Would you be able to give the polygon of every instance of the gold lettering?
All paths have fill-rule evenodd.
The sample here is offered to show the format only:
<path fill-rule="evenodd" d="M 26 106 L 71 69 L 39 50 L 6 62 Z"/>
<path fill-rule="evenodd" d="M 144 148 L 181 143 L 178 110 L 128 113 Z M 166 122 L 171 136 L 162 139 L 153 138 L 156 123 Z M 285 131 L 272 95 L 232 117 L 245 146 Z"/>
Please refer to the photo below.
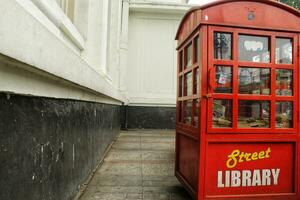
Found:
<path fill-rule="evenodd" d="M 266 153 L 265 158 L 269 158 L 270 157 L 269 153 L 270 155 L 271 150 L 270 146 L 266 151 Z"/>
<path fill-rule="evenodd" d="M 239 154 L 239 161 L 240 163 L 244 161 L 243 159 L 245 155 L 244 152 L 241 152 L 240 156 Z"/>
<path fill-rule="evenodd" d="M 237 158 L 236 158 L 240 153 L 240 151 L 239 150 L 235 150 L 227 157 L 230 159 L 228 159 L 226 164 L 228 168 L 234 168 L 237 164 Z"/>
<path fill-rule="evenodd" d="M 262 151 L 260 152 L 258 157 L 260 158 L 258 159 L 262 159 L 265 158 L 265 151 Z"/>
<path fill-rule="evenodd" d="M 237 149 L 232 151 L 232 153 L 228 155 L 228 159 L 226 163 L 226 165 L 228 168 L 232 168 L 236 167 L 237 164 L 246 161 L 246 162 L 253 161 L 260 159 L 265 159 L 270 158 L 271 149 L 269 146 L 268 149 L 265 151 L 255 152 L 251 153 L 241 152 L 241 151 Z"/>
<path fill-rule="evenodd" d="M 250 158 L 251 154 L 252 153 L 245 153 L 246 162 L 247 161 L 251 161 L 251 156 Z"/>
<path fill-rule="evenodd" d="M 251 157 L 252 160 L 258 160 L 258 153 L 256 152 L 254 152 Z"/>

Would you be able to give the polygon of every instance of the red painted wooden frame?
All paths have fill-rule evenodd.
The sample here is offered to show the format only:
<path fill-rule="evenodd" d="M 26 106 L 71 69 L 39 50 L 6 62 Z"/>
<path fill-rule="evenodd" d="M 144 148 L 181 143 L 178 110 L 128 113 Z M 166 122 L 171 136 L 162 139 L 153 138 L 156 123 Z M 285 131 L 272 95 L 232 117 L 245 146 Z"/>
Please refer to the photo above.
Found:
<path fill-rule="evenodd" d="M 199 67 L 199 74 L 200 86 L 197 94 L 185 96 L 186 91 L 182 91 L 182 96 L 177 96 L 176 141 L 176 158 L 175 173 L 177 177 L 190 193 L 194 199 L 237 199 L 246 200 L 250 199 L 269 200 L 281 200 L 285 199 L 300 200 L 300 172 L 300 151 L 299 147 L 300 115 L 300 104 L 299 69 L 300 59 L 299 55 L 300 37 L 300 12 L 277 2 L 266 0 L 221 0 L 208 5 L 191 9 L 185 16 L 180 25 L 176 38 L 179 42 L 178 49 L 178 80 L 182 79 L 181 84 L 177 84 L 177 91 L 186 90 L 185 74 L 192 72 L 192 88 L 195 81 L 194 71 Z M 293 174 L 292 181 L 293 186 L 289 192 L 281 193 L 271 190 L 267 193 L 241 193 L 242 189 L 238 193 L 222 194 L 215 194 L 210 191 L 215 182 L 209 174 L 214 167 L 210 165 L 212 148 L 221 148 L 220 155 L 232 146 L 247 146 L 251 149 L 262 144 L 271 145 L 280 155 L 280 144 L 286 144 L 292 148 L 289 156 L 293 156 L 290 174 Z M 266 100 L 270 102 L 270 128 L 239 128 L 237 123 L 238 109 L 238 100 Z M 270 95 L 238 94 L 238 67 L 270 68 Z M 258 36 L 268 36 L 270 44 L 270 63 L 261 63 L 238 61 L 238 38 L 239 34 Z M 212 128 L 212 117 L 213 99 L 233 99 L 233 110 L 232 114 L 233 128 Z M 233 37 L 232 60 L 228 61 L 214 59 L 213 50 L 213 35 L 214 31 L 232 33 Z M 213 93 L 214 81 L 214 65 L 232 66 L 233 72 L 233 94 L 225 94 Z M 276 76 L 276 69 L 293 69 L 293 96 L 275 96 Z M 276 104 L 279 100 L 293 102 L 293 128 L 276 128 L 275 124 L 276 110 Z M 293 61 L 291 65 L 275 63 L 275 46 L 277 38 L 291 38 L 293 42 Z M 194 40 L 197 36 L 200 40 L 198 60 L 190 68 L 179 71 L 180 63 L 186 63 L 186 54 L 185 47 L 192 42 L 192 59 L 195 59 Z M 198 115 L 199 127 L 193 127 L 196 104 L 192 103 L 190 124 L 184 123 L 184 102 L 188 100 L 199 100 Z M 248 21 L 245 17 L 248 12 L 257 12 L 257 21 L 253 23 Z M 226 16 L 222 14 L 224 9 L 234 10 Z M 275 161 L 282 162 L 277 156 Z M 256 163 L 248 165 L 252 168 Z M 282 15 L 283 18 L 275 18 Z"/>
<path fill-rule="evenodd" d="M 290 33 L 285 33 L 244 29 L 237 29 L 221 27 L 209 26 L 208 57 L 208 71 L 213 72 L 209 74 L 209 81 L 208 94 L 209 98 L 208 103 L 208 133 L 267 133 L 271 134 L 278 133 L 296 133 L 298 129 L 297 127 L 298 115 L 297 111 L 298 109 L 298 74 L 298 65 L 297 54 L 298 34 Z M 238 128 L 237 124 L 238 110 L 238 100 L 263 100 L 271 102 L 270 106 L 270 128 Z M 269 68 L 271 71 L 271 83 L 270 90 L 272 94 L 268 95 L 238 94 L 238 67 L 242 67 Z M 238 60 L 238 34 L 257 36 L 265 36 L 269 38 L 270 44 L 271 63 L 246 62 Z M 232 100 L 233 105 L 232 128 L 212 128 L 212 105 L 214 99 Z M 222 60 L 214 59 L 213 50 L 213 33 L 216 32 L 231 33 L 233 37 L 233 60 Z M 233 81 L 232 79 L 233 90 L 233 94 L 215 93 L 213 92 L 214 72 L 214 65 L 231 66 L 233 70 Z M 293 102 L 293 128 L 275 128 L 275 117 L 276 111 L 275 102 L 286 101 Z M 289 69 L 293 70 L 293 96 L 275 96 L 276 76 L 276 69 Z M 275 64 L 275 54 L 276 38 L 288 38 L 293 40 L 293 64 Z"/>

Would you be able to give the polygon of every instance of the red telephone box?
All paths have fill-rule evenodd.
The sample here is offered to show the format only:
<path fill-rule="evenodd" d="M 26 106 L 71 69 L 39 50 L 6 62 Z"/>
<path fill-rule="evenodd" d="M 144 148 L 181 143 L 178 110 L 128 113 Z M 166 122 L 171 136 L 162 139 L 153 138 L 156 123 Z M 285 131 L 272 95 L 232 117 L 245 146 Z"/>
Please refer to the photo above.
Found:
<path fill-rule="evenodd" d="M 200 7 L 192 8 L 184 17 L 179 27 L 176 38 L 178 42 L 178 86 L 176 136 L 176 175 L 190 193 L 194 199 L 223 199 L 300 200 L 299 141 L 300 137 L 299 108 L 299 55 L 300 11 L 272 0 L 222 0 Z"/>

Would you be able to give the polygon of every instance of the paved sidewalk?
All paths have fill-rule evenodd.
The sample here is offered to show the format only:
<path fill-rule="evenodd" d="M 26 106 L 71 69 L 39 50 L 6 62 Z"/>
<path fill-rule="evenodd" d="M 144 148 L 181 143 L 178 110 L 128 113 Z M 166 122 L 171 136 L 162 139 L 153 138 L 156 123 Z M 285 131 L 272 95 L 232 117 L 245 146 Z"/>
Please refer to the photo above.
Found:
<path fill-rule="evenodd" d="M 192 200 L 174 176 L 175 133 L 172 131 L 165 131 L 161 130 L 149 131 L 139 130 L 135 131 L 122 132 L 106 157 L 103 164 L 98 170 L 80 199 L 81 200 L 156 200 Z"/>

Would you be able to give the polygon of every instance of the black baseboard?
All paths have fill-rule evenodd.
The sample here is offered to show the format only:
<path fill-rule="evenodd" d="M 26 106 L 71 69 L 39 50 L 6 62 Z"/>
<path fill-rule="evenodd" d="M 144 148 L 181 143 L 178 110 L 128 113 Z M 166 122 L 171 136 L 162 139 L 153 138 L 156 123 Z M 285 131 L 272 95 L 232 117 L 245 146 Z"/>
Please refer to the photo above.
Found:
<path fill-rule="evenodd" d="M 125 118 L 122 124 L 122 128 L 133 129 L 175 129 L 176 115 L 176 108 L 174 107 L 157 107 L 135 106 L 126 106 L 123 115 Z"/>
<path fill-rule="evenodd" d="M 64 200 L 71 199 L 76 195 L 78 188 L 88 177 L 95 168 L 102 157 L 106 149 L 120 131 L 120 114 L 121 106 L 79 101 L 45 98 L 0 94 L 0 186 L 1 190 L 0 195 L 0 199 L 11 200 L 54 200 Z"/>

